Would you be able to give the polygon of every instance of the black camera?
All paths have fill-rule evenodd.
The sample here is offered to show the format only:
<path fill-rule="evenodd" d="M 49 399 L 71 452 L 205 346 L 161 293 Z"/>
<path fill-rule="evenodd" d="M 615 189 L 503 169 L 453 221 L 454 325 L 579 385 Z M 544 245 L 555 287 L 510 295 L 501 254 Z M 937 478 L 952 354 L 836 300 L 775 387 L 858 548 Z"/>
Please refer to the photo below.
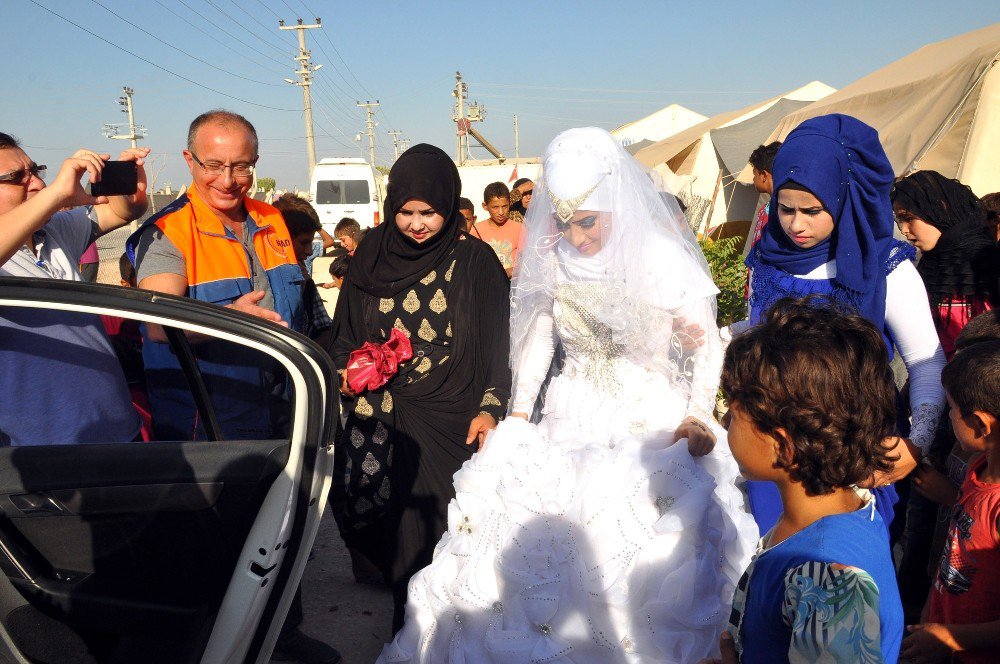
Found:
<path fill-rule="evenodd" d="M 134 161 L 106 161 L 102 170 L 100 182 L 89 183 L 89 192 L 92 197 L 130 195 L 136 194 L 138 182 L 138 167 Z"/>

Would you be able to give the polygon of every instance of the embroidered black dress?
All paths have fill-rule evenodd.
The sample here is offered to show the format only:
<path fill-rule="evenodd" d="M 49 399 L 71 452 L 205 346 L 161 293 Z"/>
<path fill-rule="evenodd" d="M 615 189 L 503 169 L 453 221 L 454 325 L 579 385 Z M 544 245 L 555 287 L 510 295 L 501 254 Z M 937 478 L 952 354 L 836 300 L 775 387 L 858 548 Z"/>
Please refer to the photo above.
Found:
<path fill-rule="evenodd" d="M 432 560 L 433 549 L 447 527 L 447 505 L 454 496 L 452 477 L 476 449 L 464 443 L 472 420 L 483 411 L 498 420 L 505 414 L 510 393 L 509 344 L 509 281 L 490 246 L 457 230 L 457 170 L 447 201 L 434 201 L 432 192 L 399 193 L 408 180 L 394 166 L 386 209 L 387 223 L 370 232 L 360 246 L 343 285 L 334 320 L 333 356 L 339 369 L 345 369 L 350 353 L 366 342 L 384 343 L 395 326 L 410 338 L 414 355 L 383 388 L 359 394 L 350 407 L 343 439 L 349 458 L 345 530 L 350 544 L 379 566 L 395 595 L 394 629 L 402 625 L 408 579 Z M 411 257 L 399 258 L 413 246 L 392 247 L 399 232 L 391 216 L 407 199 L 429 200 L 446 218 L 444 232 L 454 232 L 446 252 L 433 245 Z M 386 262 L 397 261 L 393 275 L 423 260 L 424 269 L 399 282 L 376 278 Z M 442 168 L 455 169 L 452 161 L 441 153 Z"/>

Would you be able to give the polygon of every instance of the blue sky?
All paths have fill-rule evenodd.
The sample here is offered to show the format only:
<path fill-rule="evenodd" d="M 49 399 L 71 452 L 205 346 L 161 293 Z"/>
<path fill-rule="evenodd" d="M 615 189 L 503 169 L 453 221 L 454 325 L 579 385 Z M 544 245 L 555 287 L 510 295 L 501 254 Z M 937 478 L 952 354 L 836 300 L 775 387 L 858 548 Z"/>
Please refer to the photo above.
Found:
<path fill-rule="evenodd" d="M 488 119 L 477 127 L 504 152 L 514 154 L 513 114 L 519 115 L 521 155 L 537 155 L 556 132 L 572 126 L 595 125 L 610 129 L 676 102 L 708 115 L 731 110 L 818 79 L 838 88 L 922 46 L 1000 21 L 1000 4 L 994 0 L 839 2 L 552 1 L 488 3 L 381 0 L 25 0 L 5 3 L 1 28 L 6 55 L 0 129 L 18 136 L 34 159 L 53 168 L 79 145 L 116 153 L 127 143 L 102 137 L 102 124 L 126 120 L 116 101 L 124 84 L 133 88 L 137 121 L 147 127 L 157 186 L 185 184 L 189 177 L 180 155 L 190 119 L 204 110 L 221 106 L 247 115 L 262 137 L 259 174 L 277 178 L 279 187 L 305 186 L 307 179 L 301 89 L 282 80 L 294 76 L 295 32 L 278 32 L 277 21 L 322 18 L 323 28 L 306 32 L 314 63 L 321 63 L 313 95 L 317 156 L 359 156 L 355 134 L 364 130 L 364 116 L 354 101 L 380 100 L 375 133 L 378 162 L 387 166 L 393 157 L 389 129 L 399 129 L 410 143 L 430 142 L 454 153 L 453 88 L 455 70 L 462 71 L 471 98 L 486 106 Z"/>

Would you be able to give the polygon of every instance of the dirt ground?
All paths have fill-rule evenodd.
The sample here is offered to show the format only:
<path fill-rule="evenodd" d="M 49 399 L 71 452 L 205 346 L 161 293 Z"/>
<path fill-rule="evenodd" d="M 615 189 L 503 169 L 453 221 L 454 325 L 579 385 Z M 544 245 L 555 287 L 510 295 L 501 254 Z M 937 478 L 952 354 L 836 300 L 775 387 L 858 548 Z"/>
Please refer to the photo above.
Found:
<path fill-rule="evenodd" d="M 313 550 L 313 557 L 308 563 L 302 580 L 304 619 L 302 631 L 335 647 L 342 653 L 344 664 L 372 664 L 390 637 L 392 613 L 391 595 L 387 588 L 356 584 L 351 571 L 350 557 L 339 535 L 334 521 L 327 511 L 322 521 Z"/>

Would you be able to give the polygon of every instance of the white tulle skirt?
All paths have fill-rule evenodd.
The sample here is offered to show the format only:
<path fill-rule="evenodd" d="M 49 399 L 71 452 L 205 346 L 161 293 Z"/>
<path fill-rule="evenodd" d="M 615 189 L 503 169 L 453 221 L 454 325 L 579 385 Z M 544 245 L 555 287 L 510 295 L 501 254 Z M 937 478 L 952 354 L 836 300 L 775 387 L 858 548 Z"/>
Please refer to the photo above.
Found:
<path fill-rule="evenodd" d="M 433 562 L 410 581 L 405 626 L 384 650 L 378 662 L 467 663 L 524 663 L 693 662 L 717 652 L 718 636 L 727 624 L 735 584 L 747 565 L 757 539 L 757 529 L 735 484 L 738 472 L 721 429 L 714 428 L 719 441 L 712 454 L 692 459 L 685 440 L 672 444 L 672 431 L 620 432 L 606 436 L 609 421 L 624 421 L 583 406 L 594 401 L 593 388 L 571 378 L 554 381 L 546 403 L 555 406 L 537 427 L 517 418 L 505 420 L 489 437 L 486 446 L 455 475 L 456 496 L 449 508 L 449 529 L 436 548 Z M 660 414 L 677 423 L 677 413 L 665 413 L 660 392 Z M 632 399 L 620 403 L 627 408 L 644 407 Z"/>

